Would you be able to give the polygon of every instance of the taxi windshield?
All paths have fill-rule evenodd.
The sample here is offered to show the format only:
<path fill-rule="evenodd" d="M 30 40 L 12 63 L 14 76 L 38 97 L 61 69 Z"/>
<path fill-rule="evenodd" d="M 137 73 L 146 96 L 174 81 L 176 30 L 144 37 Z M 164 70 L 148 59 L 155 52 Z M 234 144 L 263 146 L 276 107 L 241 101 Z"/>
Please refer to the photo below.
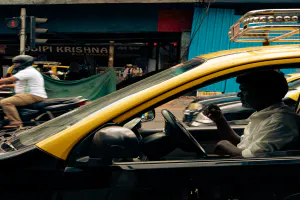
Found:
<path fill-rule="evenodd" d="M 177 76 L 194 68 L 200 65 L 206 61 L 200 58 L 196 58 L 188 61 L 165 70 L 128 86 L 105 96 L 98 99 L 89 104 L 67 113 L 34 128 L 27 130 L 16 135 L 16 139 L 10 143 L 17 149 L 21 149 L 20 148 L 35 144 L 66 129 L 75 124 L 81 120 L 110 105 L 140 91 L 144 90 L 158 84 Z"/>

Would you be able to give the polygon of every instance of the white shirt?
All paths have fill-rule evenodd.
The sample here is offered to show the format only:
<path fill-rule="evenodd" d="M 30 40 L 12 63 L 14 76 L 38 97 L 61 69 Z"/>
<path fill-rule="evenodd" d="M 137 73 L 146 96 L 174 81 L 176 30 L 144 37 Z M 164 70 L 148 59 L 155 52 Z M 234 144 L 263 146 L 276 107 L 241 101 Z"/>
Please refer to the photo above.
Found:
<path fill-rule="evenodd" d="M 300 122 L 299 117 L 292 109 L 282 103 L 273 105 L 258 112 L 253 113 L 249 118 L 250 122 L 246 127 L 244 131 L 244 134 L 241 138 L 241 142 L 236 146 L 244 151 L 242 151 L 242 156 L 246 158 L 249 157 L 255 157 L 256 154 L 260 153 L 277 151 L 282 149 L 286 145 L 294 140 L 298 139 L 299 131 L 298 127 L 297 122 Z"/>
<path fill-rule="evenodd" d="M 15 93 L 18 94 L 30 94 L 38 96 L 43 98 L 47 98 L 47 96 L 44 85 L 44 80 L 42 76 L 34 67 L 30 66 L 20 71 L 14 75 L 13 76 L 17 79 L 15 89 Z"/>

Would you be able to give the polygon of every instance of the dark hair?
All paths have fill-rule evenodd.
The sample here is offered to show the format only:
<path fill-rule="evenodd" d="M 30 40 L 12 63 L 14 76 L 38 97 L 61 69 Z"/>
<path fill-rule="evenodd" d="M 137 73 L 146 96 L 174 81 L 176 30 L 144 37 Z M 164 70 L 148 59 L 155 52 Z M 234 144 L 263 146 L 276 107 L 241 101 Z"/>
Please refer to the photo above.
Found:
<path fill-rule="evenodd" d="M 285 78 L 283 73 L 273 70 L 266 70 L 268 71 L 264 71 L 254 72 L 243 75 L 237 77 L 236 82 L 240 84 L 246 84 L 251 87 L 255 89 L 256 91 L 261 93 L 271 98 L 274 98 L 274 100 L 281 100 L 285 96 L 288 91 L 288 84 Z"/>

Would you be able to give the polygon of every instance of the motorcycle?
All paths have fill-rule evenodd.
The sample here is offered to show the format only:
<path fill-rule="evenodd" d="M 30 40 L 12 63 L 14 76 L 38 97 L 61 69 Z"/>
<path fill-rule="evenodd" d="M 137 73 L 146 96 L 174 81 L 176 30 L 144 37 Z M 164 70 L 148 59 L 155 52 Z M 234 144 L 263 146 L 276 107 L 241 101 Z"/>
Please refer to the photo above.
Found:
<path fill-rule="evenodd" d="M 64 98 L 58 98 L 48 99 L 35 103 L 25 106 L 16 107 L 22 120 L 24 128 L 25 127 L 29 127 L 36 126 L 52 119 L 70 111 L 86 104 L 88 100 L 80 96 L 76 97 Z M 3 125 L 4 126 L 8 125 L 9 121 L 4 119 L 5 115 L 2 109 L 0 109 L 0 129 L 4 130 L 3 129 Z"/>

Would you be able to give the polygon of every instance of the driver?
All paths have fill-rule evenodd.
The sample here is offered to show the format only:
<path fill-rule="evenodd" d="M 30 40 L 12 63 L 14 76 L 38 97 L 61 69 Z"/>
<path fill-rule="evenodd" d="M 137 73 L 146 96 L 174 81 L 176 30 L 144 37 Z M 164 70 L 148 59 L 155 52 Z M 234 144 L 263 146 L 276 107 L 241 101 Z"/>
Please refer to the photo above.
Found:
<path fill-rule="evenodd" d="M 233 129 L 229 125 L 218 106 L 214 105 L 208 105 L 202 113 L 216 123 L 221 140 L 216 146 L 215 153 L 222 155 L 228 154 L 232 156 L 254 157 L 261 153 L 264 153 L 276 151 L 286 148 L 298 140 L 299 129 L 297 123 L 299 116 L 290 108 L 283 103 L 282 99 L 288 91 L 288 84 L 282 73 L 272 70 L 268 70 L 268 71 L 248 73 L 248 74 L 237 77 L 236 81 L 240 84 L 240 91 L 237 96 L 241 98 L 242 105 L 257 110 L 249 118 L 249 123 L 246 127 L 242 136 L 237 135 Z"/>
<path fill-rule="evenodd" d="M 4 128 L 17 128 L 23 126 L 22 121 L 16 108 L 16 106 L 24 106 L 38 102 L 44 100 L 47 96 L 44 86 L 44 80 L 42 76 L 32 65 L 34 62 L 34 58 L 28 55 L 20 55 L 13 58 L 12 60 L 14 67 L 18 72 L 10 77 L 6 78 L 0 79 L 0 88 L 14 88 L 15 94 L 14 96 L 6 98 L 0 101 L 0 104 L 6 116 L 10 122 L 10 124 Z M 15 83 L 16 84 L 10 84 Z"/>

